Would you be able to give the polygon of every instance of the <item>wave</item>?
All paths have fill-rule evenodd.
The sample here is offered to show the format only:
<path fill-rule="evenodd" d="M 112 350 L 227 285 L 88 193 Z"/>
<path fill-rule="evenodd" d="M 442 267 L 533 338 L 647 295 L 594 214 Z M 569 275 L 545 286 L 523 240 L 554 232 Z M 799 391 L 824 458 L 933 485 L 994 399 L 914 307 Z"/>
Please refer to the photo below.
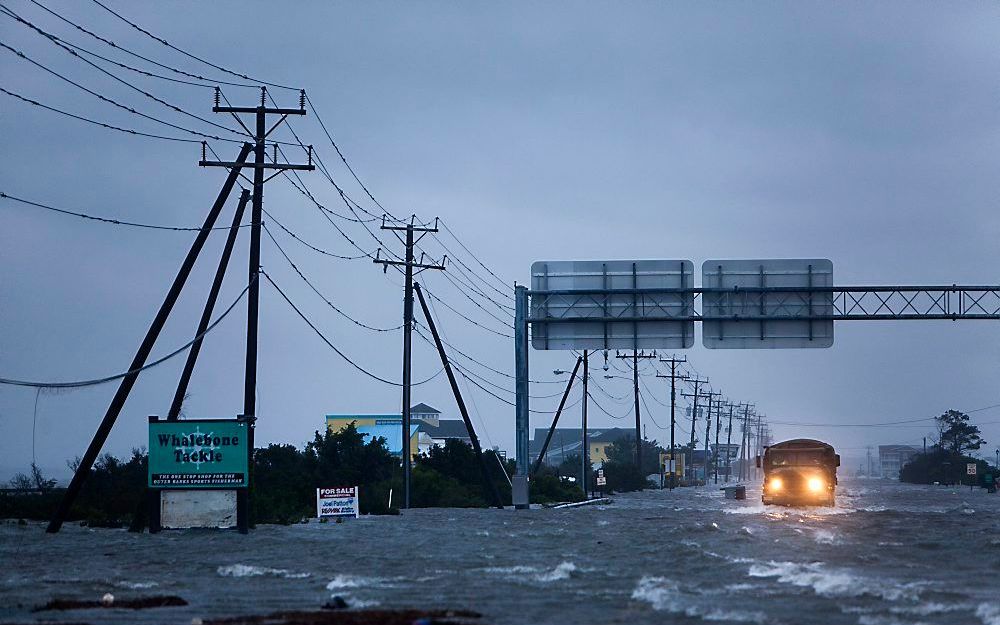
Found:
<path fill-rule="evenodd" d="M 326 589 L 331 591 L 369 587 L 390 587 L 396 582 L 400 581 L 404 578 L 391 578 L 367 577 L 358 575 L 338 574 L 326 585 Z"/>
<path fill-rule="evenodd" d="M 776 577 L 778 582 L 800 587 L 810 587 L 818 595 L 829 597 L 858 597 L 866 595 L 892 601 L 903 599 L 917 599 L 917 591 L 913 586 L 895 583 L 890 580 L 882 579 L 875 580 L 853 574 L 849 571 L 841 569 L 829 569 L 821 563 L 770 562 L 763 564 L 753 564 L 749 569 L 748 576 L 763 578 Z"/>
<path fill-rule="evenodd" d="M 221 566 L 217 567 L 217 574 L 224 577 L 245 577 L 268 576 L 292 579 L 299 579 L 309 577 L 310 573 L 297 573 L 286 570 L 267 567 L 261 567 L 237 563 L 237 564 Z"/>
<path fill-rule="evenodd" d="M 1000 625 L 1000 605 L 993 603 L 981 603 L 976 610 L 976 616 L 980 618 L 984 625 Z"/>
<path fill-rule="evenodd" d="M 147 582 L 139 582 L 121 581 L 114 584 L 120 588 L 136 590 L 141 589 L 149 589 L 158 586 L 158 583 L 153 581 Z"/>
<path fill-rule="evenodd" d="M 648 602 L 656 611 L 666 611 L 708 621 L 752 622 L 763 625 L 768 619 L 764 613 L 756 611 L 730 610 L 724 609 L 714 606 L 701 606 L 691 603 L 681 596 L 679 585 L 674 581 L 667 578 L 646 576 L 640 579 L 630 598 L 634 600 Z"/>
<path fill-rule="evenodd" d="M 576 566 L 573 562 L 564 561 L 558 565 L 552 570 L 535 576 L 535 579 L 541 582 L 551 582 L 569 578 L 573 572 L 578 571 Z"/>

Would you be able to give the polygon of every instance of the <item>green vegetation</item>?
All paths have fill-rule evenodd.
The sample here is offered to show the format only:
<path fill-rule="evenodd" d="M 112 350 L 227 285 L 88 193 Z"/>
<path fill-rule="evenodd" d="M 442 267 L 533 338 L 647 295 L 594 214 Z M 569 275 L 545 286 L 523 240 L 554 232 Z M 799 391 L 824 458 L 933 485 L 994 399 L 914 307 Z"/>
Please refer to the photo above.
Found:
<path fill-rule="evenodd" d="M 971 457 L 968 453 L 980 449 L 987 442 L 981 438 L 978 426 L 971 425 L 969 415 L 954 410 L 950 410 L 935 419 L 938 430 L 938 440 L 927 452 L 915 455 L 900 471 L 900 482 L 927 484 L 937 483 L 948 484 L 967 484 L 974 483 L 982 485 L 986 474 L 994 472 L 985 461 Z M 977 464 L 977 473 L 975 477 L 967 475 L 967 464 Z"/>
<path fill-rule="evenodd" d="M 399 461 L 390 454 L 383 439 L 369 440 L 352 426 L 339 432 L 317 434 L 301 450 L 292 445 L 273 444 L 255 450 L 253 466 L 254 493 L 252 515 L 257 523 L 290 524 L 315 515 L 315 488 L 360 485 L 361 514 L 389 514 L 389 493 L 393 493 L 392 506 L 397 509 L 402 496 L 402 473 Z M 141 511 L 147 480 L 147 459 L 144 450 L 134 450 L 127 462 L 105 454 L 96 462 L 69 516 L 72 521 L 85 520 L 90 526 L 127 526 Z M 483 484 L 477 460 L 471 446 L 450 439 L 444 447 L 436 447 L 416 460 L 411 479 L 411 507 L 484 507 L 493 501 Z M 0 518 L 49 519 L 63 493 L 34 466 L 32 474 L 15 476 L 8 491 L 0 493 Z M 543 470 L 532 481 L 532 502 L 579 501 L 583 496 L 577 487 L 562 480 L 555 471 Z M 493 450 L 484 452 L 487 467 L 504 503 L 509 503 L 511 495 L 507 475 L 513 473 L 513 461 L 502 461 Z"/>

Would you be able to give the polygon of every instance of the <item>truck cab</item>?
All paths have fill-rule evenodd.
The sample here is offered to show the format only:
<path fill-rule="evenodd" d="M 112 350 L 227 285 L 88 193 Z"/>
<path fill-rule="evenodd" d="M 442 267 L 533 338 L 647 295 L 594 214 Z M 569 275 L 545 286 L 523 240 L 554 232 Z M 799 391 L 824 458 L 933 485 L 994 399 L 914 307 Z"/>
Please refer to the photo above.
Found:
<path fill-rule="evenodd" d="M 834 506 L 837 481 L 836 471 L 841 459 L 830 444 L 810 439 L 794 439 L 765 447 L 763 457 L 757 456 L 757 466 L 763 468 L 764 479 L 762 491 L 763 504 Z"/>

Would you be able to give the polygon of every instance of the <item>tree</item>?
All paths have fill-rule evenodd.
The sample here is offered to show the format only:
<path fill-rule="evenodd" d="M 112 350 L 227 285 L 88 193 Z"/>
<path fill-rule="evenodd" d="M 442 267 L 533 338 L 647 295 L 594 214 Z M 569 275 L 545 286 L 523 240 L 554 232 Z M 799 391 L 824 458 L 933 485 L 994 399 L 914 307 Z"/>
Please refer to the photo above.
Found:
<path fill-rule="evenodd" d="M 954 410 L 950 410 L 936 418 L 939 435 L 937 446 L 942 449 L 947 451 L 956 456 L 964 455 L 968 451 L 976 451 L 987 442 L 981 438 L 979 427 L 969 423 L 970 418 L 967 414 Z"/>

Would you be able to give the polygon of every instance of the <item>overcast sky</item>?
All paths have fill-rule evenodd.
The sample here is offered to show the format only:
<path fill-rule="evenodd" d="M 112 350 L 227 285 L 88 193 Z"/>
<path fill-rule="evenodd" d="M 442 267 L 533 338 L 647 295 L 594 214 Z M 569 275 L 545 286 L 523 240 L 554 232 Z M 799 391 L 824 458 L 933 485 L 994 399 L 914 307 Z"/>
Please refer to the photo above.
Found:
<path fill-rule="evenodd" d="M 273 82 L 304 87 L 340 146 L 376 199 L 396 215 L 439 216 L 505 283 L 527 282 L 532 260 L 688 258 L 699 267 L 705 258 L 830 258 L 837 284 L 999 284 L 998 99 L 1000 8 L 994 3 L 519 3 L 298 3 L 281 6 L 260 2 L 113 2 L 109 4 L 161 37 L 216 64 Z M 141 230 L 93 223 L 0 199 L 0 378 L 76 381 L 126 369 L 191 241 L 193 233 Z M 837 325 L 834 348 L 810 350 L 686 350 L 693 367 L 732 400 L 752 401 L 773 420 L 821 423 L 880 423 L 1000 404 L 997 386 L 1000 329 L 995 322 L 847 322 Z M 57 115 L 0 94 L 0 190 L 30 200 L 117 219 L 185 226 L 199 226 L 225 178 L 223 169 L 199 169 L 200 146 L 128 136 Z M 361 376 L 323 344 L 268 284 L 262 285 L 258 441 L 303 443 L 330 412 L 398 412 L 399 390 Z M 401 280 L 367 260 L 337 260 L 317 254 L 275 229 L 280 244 L 321 291 L 341 309 L 372 326 L 395 327 L 401 320 Z M 382 377 L 399 380 L 401 334 L 364 331 L 335 313 L 301 281 L 265 236 L 262 264 L 301 309 L 351 358 Z M 184 411 L 191 417 L 229 417 L 242 411 L 245 308 L 242 304 L 207 338 Z M 57 472 L 85 449 L 115 390 L 114 385 L 38 395 L 35 451 L 39 464 Z M 68 78 L 147 114 L 211 134 L 225 132 L 170 110 L 101 74 L 6 16 L 0 16 L 0 40 Z M 183 133 L 123 112 L 0 49 L 0 86 L 66 111 L 141 131 L 177 136 Z M 237 80 L 146 38 L 91 2 L 43 2 L 69 19 L 159 63 L 216 79 Z M 177 358 L 141 376 L 105 449 L 119 455 L 145 442 L 147 414 L 166 414 L 184 358 Z M 306 241 L 340 255 L 358 254 L 313 205 L 279 176 L 266 186 L 265 209 Z M 0 479 L 32 460 L 33 389 L 0 386 Z M 805 436 L 829 439 L 847 457 L 863 456 L 865 444 L 920 443 L 930 424 L 909 427 L 849 428 L 774 426 L 776 439 Z M 216 233 L 153 353 L 162 356 L 191 339 L 223 239 Z M 491 334 L 438 305 L 438 319 L 450 342 L 498 370 L 513 373 L 513 341 Z M 109 65 L 115 74 L 192 113 L 233 128 L 235 120 L 211 113 L 212 90 L 143 77 Z M 37 26 L 86 49 L 152 71 L 177 76 L 113 50 L 24 0 L 4 3 Z M 513 450 L 513 408 L 466 384 L 477 427 L 488 444 Z M 507 333 L 504 311 L 466 288 L 481 309 L 440 274 L 420 276 L 448 304 L 483 325 Z M 315 148 L 349 195 L 371 211 L 378 211 L 342 165 L 312 114 L 292 122 L 297 135 Z M 648 437 L 667 440 L 666 383 L 648 377 Z M 246 284 L 247 236 L 244 230 L 218 306 L 228 306 Z M 557 381 L 551 370 L 572 367 L 572 353 L 532 351 L 531 377 Z M 414 390 L 414 398 L 459 417 L 442 375 Z M 597 378 L 619 402 L 595 392 L 604 409 L 619 417 L 630 409 L 630 382 Z M 302 177 L 319 201 L 340 213 L 348 211 L 319 171 Z M 1000 440 L 999 408 L 972 413 L 983 427 L 990 457 Z M 415 380 L 439 371 L 436 354 L 415 336 Z M 379 246 L 360 224 L 333 219 L 366 252 Z M 249 88 L 225 87 L 233 104 L 254 105 L 259 95 Z M 484 276 L 486 272 L 445 232 L 438 239 Z M 471 364 L 473 371 L 510 390 L 511 380 Z M 592 425 L 628 425 L 591 408 Z M 296 92 L 272 90 L 282 106 L 297 106 Z M 236 155 L 234 144 L 211 142 L 225 159 Z M 436 256 L 444 251 L 429 234 L 423 248 Z M 559 393 L 558 384 L 538 384 L 535 395 Z M 534 400 L 533 408 L 552 409 L 559 398 Z M 532 428 L 548 424 L 545 415 L 532 415 Z M 498 303 L 509 299 L 478 283 Z M 228 224 L 236 193 L 220 221 Z M 579 424 L 575 407 L 565 425 Z"/>

